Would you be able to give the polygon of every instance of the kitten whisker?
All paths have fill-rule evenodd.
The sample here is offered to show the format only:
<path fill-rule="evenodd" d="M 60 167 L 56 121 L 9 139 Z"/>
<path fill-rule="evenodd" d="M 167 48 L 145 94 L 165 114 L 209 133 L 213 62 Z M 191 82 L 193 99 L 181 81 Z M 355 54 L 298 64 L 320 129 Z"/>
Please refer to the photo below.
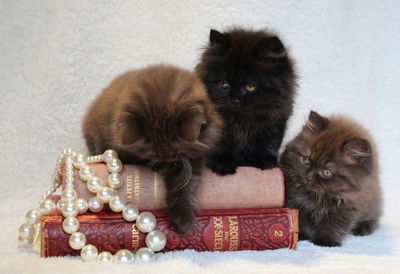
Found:
<path fill-rule="evenodd" d="M 187 186 L 187 185 L 190 181 L 192 176 L 192 167 L 189 161 L 187 160 L 182 160 L 183 168 L 179 174 L 178 172 L 179 176 L 177 176 L 177 187 L 175 191 L 178 191 L 182 189 Z"/>
<path fill-rule="evenodd" d="M 148 166 L 148 168 L 153 170 L 158 164 L 159 162 L 156 160 L 150 160 L 150 161 L 147 166 Z"/>

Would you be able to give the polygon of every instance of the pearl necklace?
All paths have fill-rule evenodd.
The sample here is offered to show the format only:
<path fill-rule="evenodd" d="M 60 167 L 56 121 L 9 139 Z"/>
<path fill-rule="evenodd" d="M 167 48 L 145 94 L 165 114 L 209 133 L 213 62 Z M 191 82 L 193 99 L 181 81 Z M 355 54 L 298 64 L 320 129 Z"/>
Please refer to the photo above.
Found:
<path fill-rule="evenodd" d="M 146 261 L 152 261 L 155 257 L 155 252 L 163 249 L 166 243 L 166 237 L 160 230 L 154 230 L 156 223 L 155 216 L 149 212 L 143 212 L 139 214 L 138 208 L 130 204 L 125 204 L 124 200 L 116 194 L 116 190 L 123 184 L 119 173 L 122 168 L 122 164 L 116 152 L 110 149 L 105 151 L 102 155 L 90 156 L 89 157 L 82 153 L 77 153 L 71 149 L 65 149 L 59 155 L 53 175 L 52 184 L 48 191 L 43 195 L 38 208 L 29 210 L 26 214 L 26 222 L 19 227 L 18 247 L 23 248 L 32 248 L 38 237 L 40 229 L 40 220 L 43 215 L 51 215 L 57 208 L 61 210 L 62 214 L 65 218 L 62 223 L 63 230 L 70 235 L 69 240 L 69 245 L 75 250 L 81 250 L 80 254 L 83 261 L 94 261 L 128 263 L 135 260 Z M 78 214 L 84 214 L 88 209 L 93 212 L 100 212 L 106 202 L 113 212 L 122 212 L 123 218 L 127 221 L 132 222 L 136 220 L 136 226 L 138 230 L 144 233 L 148 233 L 145 240 L 147 247 L 140 248 L 135 254 L 126 249 L 122 249 L 113 255 L 109 251 L 98 252 L 97 248 L 93 245 L 87 244 L 85 235 L 79 231 L 80 224 L 78 219 L 76 218 Z M 88 201 L 78 197 L 74 187 L 73 168 L 78 169 L 81 180 L 86 182 L 88 190 L 97 195 L 92 197 Z M 109 175 L 107 181 L 107 186 L 105 186 L 102 180 L 94 174 L 93 168 L 87 164 L 105 162 Z M 66 188 L 62 191 L 61 197 L 56 203 L 49 198 L 61 186 L 62 165 L 65 164 L 65 170 Z"/>

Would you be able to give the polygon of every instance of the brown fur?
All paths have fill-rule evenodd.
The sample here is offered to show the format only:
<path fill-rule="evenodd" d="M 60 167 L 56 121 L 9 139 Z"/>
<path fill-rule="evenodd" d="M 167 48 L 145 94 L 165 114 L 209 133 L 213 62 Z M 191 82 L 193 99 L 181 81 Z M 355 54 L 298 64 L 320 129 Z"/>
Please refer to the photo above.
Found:
<path fill-rule="evenodd" d="M 83 126 L 83 131 L 90 153 L 99 154 L 110 148 L 116 149 L 123 163 L 146 165 L 154 170 L 159 171 L 165 178 L 167 189 L 167 209 L 172 221 L 177 227 L 179 231 L 185 232 L 189 230 L 194 220 L 195 194 L 199 184 L 204 154 L 216 143 L 220 135 L 222 123 L 208 96 L 203 83 L 192 73 L 172 66 L 158 65 L 139 70 L 130 71 L 116 78 L 100 95 L 93 103 L 84 119 Z"/>
<path fill-rule="evenodd" d="M 345 117 L 337 116 L 326 118 L 312 111 L 307 122 L 298 136 L 291 141 L 286 147 L 280 158 L 280 164 L 284 170 L 286 183 L 286 207 L 298 208 L 300 215 L 300 239 L 307 239 L 315 244 L 325 246 L 339 246 L 346 234 L 351 233 L 355 235 L 369 235 L 376 229 L 381 212 L 381 192 L 379 183 L 377 153 L 374 143 L 368 132 L 359 125 Z M 321 174 L 325 169 L 329 169 L 334 175 L 328 178 Z"/>

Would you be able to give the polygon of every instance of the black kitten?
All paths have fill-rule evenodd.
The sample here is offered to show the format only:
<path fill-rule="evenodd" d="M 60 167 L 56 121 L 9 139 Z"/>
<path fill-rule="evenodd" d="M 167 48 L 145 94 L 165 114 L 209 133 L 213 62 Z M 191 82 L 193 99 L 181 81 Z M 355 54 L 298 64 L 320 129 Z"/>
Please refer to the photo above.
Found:
<path fill-rule="evenodd" d="M 207 166 L 215 172 L 222 175 L 235 173 L 238 166 L 252 166 L 264 169 L 275 167 L 277 163 L 277 154 L 283 138 L 287 120 L 292 113 L 295 82 L 296 78 L 292 61 L 280 39 L 275 35 L 266 31 L 255 31 L 239 29 L 233 29 L 227 32 L 221 33 L 215 30 L 210 31 L 209 44 L 202 55 L 200 62 L 195 70 L 207 86 L 209 96 L 214 102 L 224 121 L 224 128 L 222 137 L 218 144 L 207 155 Z"/>

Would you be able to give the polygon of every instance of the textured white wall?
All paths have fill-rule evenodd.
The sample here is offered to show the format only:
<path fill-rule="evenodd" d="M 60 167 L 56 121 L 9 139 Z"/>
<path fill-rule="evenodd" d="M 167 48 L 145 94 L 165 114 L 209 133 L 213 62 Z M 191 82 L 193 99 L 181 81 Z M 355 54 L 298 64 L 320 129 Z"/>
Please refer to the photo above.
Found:
<path fill-rule="evenodd" d="M 18 208 L 23 211 L 33 206 L 42 192 L 47 188 L 56 156 L 61 149 L 68 146 L 81 150 L 85 149 L 80 127 L 81 118 L 90 102 L 116 75 L 127 70 L 159 62 L 171 63 L 192 69 L 198 60 L 200 49 L 207 41 L 210 28 L 222 29 L 233 24 L 257 28 L 267 27 L 279 31 L 297 61 L 300 83 L 294 115 L 291 120 L 286 139 L 298 131 L 311 108 L 324 114 L 343 113 L 355 118 L 371 130 L 379 146 L 382 170 L 382 183 L 385 189 L 386 211 L 393 212 L 397 209 L 400 192 L 398 177 L 400 126 L 398 121 L 400 100 L 399 85 L 400 1 L 259 1 L 253 0 L 211 1 L 106 1 L 27 1 L 1 0 L 0 5 L 0 133 L 1 200 L 8 202 L 18 197 L 27 197 L 18 202 Z"/>

